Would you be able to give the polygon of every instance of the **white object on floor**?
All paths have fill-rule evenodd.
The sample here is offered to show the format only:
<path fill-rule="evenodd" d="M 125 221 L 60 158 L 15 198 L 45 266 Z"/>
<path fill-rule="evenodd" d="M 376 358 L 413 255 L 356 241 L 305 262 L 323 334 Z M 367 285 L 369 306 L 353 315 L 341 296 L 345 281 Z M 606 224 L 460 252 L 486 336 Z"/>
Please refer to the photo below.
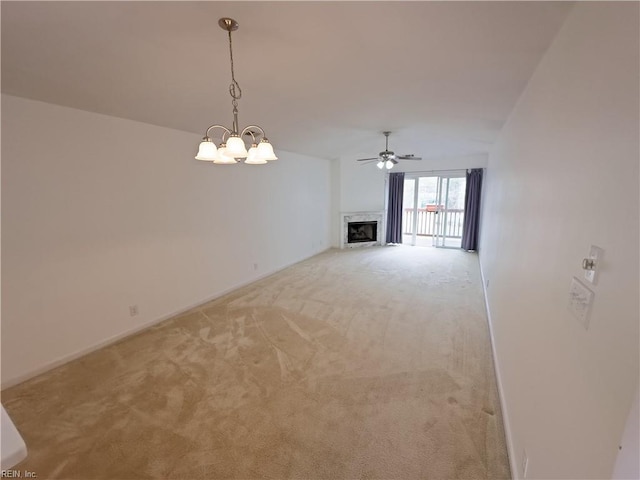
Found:
<path fill-rule="evenodd" d="M 1 406 L 1 419 L 0 423 L 1 437 L 1 470 L 9 469 L 27 457 L 27 448 L 21 436 L 3 406 Z"/>

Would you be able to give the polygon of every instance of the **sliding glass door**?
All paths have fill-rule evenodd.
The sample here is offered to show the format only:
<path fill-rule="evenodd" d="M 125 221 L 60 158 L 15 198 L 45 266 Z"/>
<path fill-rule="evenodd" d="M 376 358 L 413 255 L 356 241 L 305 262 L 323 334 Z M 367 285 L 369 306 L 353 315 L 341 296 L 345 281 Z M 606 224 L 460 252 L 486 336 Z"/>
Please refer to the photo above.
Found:
<path fill-rule="evenodd" d="M 409 174 L 405 176 L 403 204 L 403 243 L 416 246 L 431 246 L 453 248 L 460 248 L 464 215 L 464 200 L 466 179 L 464 170 L 453 172 L 435 172 L 431 174 Z"/>
<path fill-rule="evenodd" d="M 464 173 L 462 174 L 451 174 L 438 177 L 438 212 L 436 224 L 434 231 L 433 242 L 434 246 L 440 247 L 461 248 L 462 232 L 464 220 L 464 204 L 466 181 L 466 177 Z"/>

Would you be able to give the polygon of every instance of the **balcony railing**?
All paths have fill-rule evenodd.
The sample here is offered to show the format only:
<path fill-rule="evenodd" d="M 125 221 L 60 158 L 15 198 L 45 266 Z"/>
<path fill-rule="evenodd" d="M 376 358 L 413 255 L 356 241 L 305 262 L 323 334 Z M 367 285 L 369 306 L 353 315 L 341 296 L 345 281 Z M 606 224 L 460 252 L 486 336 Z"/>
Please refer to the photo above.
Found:
<path fill-rule="evenodd" d="M 446 216 L 443 207 L 438 208 L 438 205 L 430 205 L 425 208 L 416 210 L 417 218 L 416 234 L 419 236 L 431 236 L 435 235 L 434 228 L 438 228 L 439 222 L 446 221 L 446 232 L 448 237 L 461 239 L 464 219 L 464 209 L 450 209 L 446 211 Z M 403 226 L 404 234 L 409 235 L 413 234 L 414 209 L 410 208 L 405 208 L 403 214 Z"/>

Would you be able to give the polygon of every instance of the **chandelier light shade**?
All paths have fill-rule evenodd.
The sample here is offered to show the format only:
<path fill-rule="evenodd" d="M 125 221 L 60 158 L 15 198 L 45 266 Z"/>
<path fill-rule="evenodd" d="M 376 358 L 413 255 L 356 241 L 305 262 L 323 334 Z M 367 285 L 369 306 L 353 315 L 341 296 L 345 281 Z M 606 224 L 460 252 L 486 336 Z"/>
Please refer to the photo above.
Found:
<path fill-rule="evenodd" d="M 225 151 L 226 155 L 236 158 L 246 158 L 248 154 L 247 150 L 242 139 L 235 134 L 231 134 L 226 142 L 226 149 Z"/>
<path fill-rule="evenodd" d="M 217 154 L 216 157 L 213 161 L 213 163 L 218 164 L 236 164 L 237 162 L 234 157 L 227 155 L 226 150 L 226 144 L 222 142 L 220 146 L 217 150 Z"/>
<path fill-rule="evenodd" d="M 200 143 L 198 152 L 195 158 L 199 160 L 206 161 L 214 161 L 218 158 L 217 153 L 217 148 L 215 144 L 211 141 L 204 141 Z"/>
<path fill-rule="evenodd" d="M 257 154 L 261 157 L 268 161 L 277 160 L 277 158 L 275 154 L 272 146 L 266 138 L 262 138 L 262 139 L 257 147 Z"/>
<path fill-rule="evenodd" d="M 235 78 L 232 42 L 232 32 L 238 29 L 238 23 L 230 18 L 221 18 L 218 23 L 221 28 L 228 32 L 230 59 L 231 81 L 229 92 L 232 98 L 233 114 L 233 123 L 231 129 L 219 124 L 215 124 L 208 127 L 201 142 L 195 159 L 203 161 L 213 162 L 215 164 L 235 164 L 243 161 L 247 164 L 258 165 L 277 160 L 273 147 L 267 138 L 263 129 L 257 125 L 249 125 L 240 131 L 238 127 L 238 102 L 242 94 L 241 88 Z M 222 129 L 222 141 L 220 145 L 216 146 L 209 134 L 216 129 Z M 244 137 L 251 138 L 251 148 L 247 151 Z"/>
<path fill-rule="evenodd" d="M 250 164 L 266 164 L 268 160 L 259 155 L 257 146 L 254 142 L 249 150 L 245 163 Z"/>

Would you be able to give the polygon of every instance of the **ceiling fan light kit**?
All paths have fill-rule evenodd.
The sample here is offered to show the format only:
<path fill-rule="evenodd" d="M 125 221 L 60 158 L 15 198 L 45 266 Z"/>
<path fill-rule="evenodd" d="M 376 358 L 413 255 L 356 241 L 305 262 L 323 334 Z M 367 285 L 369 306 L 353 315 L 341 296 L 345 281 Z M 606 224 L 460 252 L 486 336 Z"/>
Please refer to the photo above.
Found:
<path fill-rule="evenodd" d="M 402 155 L 397 155 L 388 149 L 388 139 L 391 132 L 389 131 L 384 131 L 385 139 L 385 150 L 379 153 L 377 157 L 358 159 L 356 160 L 359 161 L 366 162 L 377 161 L 376 166 L 381 170 L 386 168 L 388 170 L 392 169 L 398 162 L 398 160 L 421 160 L 423 159 L 412 154 Z"/>
<path fill-rule="evenodd" d="M 222 125 L 215 124 L 208 127 L 200 145 L 195 159 L 220 164 L 236 164 L 245 159 L 243 163 L 256 165 L 265 164 L 269 161 L 277 160 L 273 147 L 267 138 L 263 129 L 257 125 L 250 125 L 246 127 L 239 133 L 238 120 L 238 102 L 242 94 L 241 88 L 235 78 L 233 56 L 231 32 L 236 31 L 240 25 L 234 19 L 224 17 L 220 19 L 218 23 L 221 28 L 228 32 L 231 74 L 231 83 L 229 87 L 229 92 L 232 98 L 233 114 L 233 123 L 230 129 Z M 209 134 L 215 129 L 223 129 L 221 144 L 216 146 Z M 251 137 L 251 147 L 247 150 L 243 137 Z"/>

